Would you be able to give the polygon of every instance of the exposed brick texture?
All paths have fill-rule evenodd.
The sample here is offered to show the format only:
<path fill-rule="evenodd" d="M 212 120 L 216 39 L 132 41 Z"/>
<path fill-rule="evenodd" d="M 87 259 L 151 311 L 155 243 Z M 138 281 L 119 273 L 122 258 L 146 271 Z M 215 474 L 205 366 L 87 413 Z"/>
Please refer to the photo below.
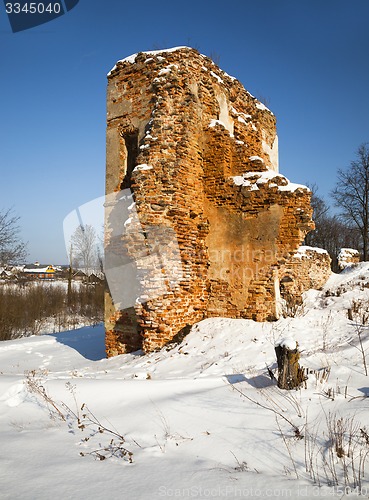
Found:
<path fill-rule="evenodd" d="M 227 75 L 208 58 L 189 48 L 181 48 L 174 50 L 138 54 L 119 62 L 108 75 L 107 112 L 107 159 L 106 192 L 110 194 L 128 188 L 132 191 L 136 216 L 121 215 L 121 223 L 126 220 L 125 233 L 120 237 L 115 234 L 114 225 L 120 216 L 114 208 L 106 208 L 106 252 L 121 253 L 134 259 L 151 245 L 147 233 L 155 227 L 155 237 L 167 254 L 161 273 L 172 278 L 176 271 L 170 261 L 176 254 L 171 235 L 175 234 L 180 254 L 180 279 L 168 282 L 164 293 L 156 294 L 158 266 L 144 258 L 137 262 L 139 289 L 136 303 L 124 310 L 113 304 L 109 293 L 106 300 L 106 344 L 108 356 L 143 348 L 147 352 L 161 347 L 188 326 L 207 317 L 218 316 L 254 319 L 258 321 L 276 318 L 280 268 L 298 248 L 307 232 L 314 227 L 311 217 L 310 192 L 306 187 L 294 184 L 278 173 L 278 147 L 275 116 L 245 89 L 238 80 Z M 136 286 L 127 282 L 127 288 Z"/>
<path fill-rule="evenodd" d="M 337 257 L 338 262 L 338 266 L 340 270 L 344 270 L 345 268 L 350 267 L 359 263 L 360 261 L 360 254 L 358 250 L 349 248 L 341 248 L 339 253 Z"/>
<path fill-rule="evenodd" d="M 293 295 L 297 301 L 301 300 L 301 294 L 310 289 L 320 289 L 327 281 L 331 274 L 331 259 L 327 251 L 320 248 L 301 246 L 293 256 L 280 268 L 279 273 L 280 286 L 282 298 L 286 294 Z"/>

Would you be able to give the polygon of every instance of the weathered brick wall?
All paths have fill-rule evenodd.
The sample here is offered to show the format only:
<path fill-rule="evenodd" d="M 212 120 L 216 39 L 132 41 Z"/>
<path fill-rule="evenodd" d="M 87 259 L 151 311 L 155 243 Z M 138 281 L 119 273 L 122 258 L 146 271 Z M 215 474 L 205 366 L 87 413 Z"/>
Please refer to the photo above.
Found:
<path fill-rule="evenodd" d="M 358 264 L 360 261 L 360 254 L 358 250 L 350 248 L 341 248 L 339 253 L 337 257 L 338 262 L 338 266 L 340 270 L 343 270 L 354 265 Z"/>
<path fill-rule="evenodd" d="M 294 296 L 297 300 L 301 299 L 301 294 L 310 289 L 320 289 L 326 282 L 332 273 L 331 268 L 331 258 L 326 250 L 319 248 L 305 246 L 301 246 L 293 256 L 280 268 L 278 273 L 280 282 L 281 295 L 289 294 Z"/>
<path fill-rule="evenodd" d="M 168 283 L 164 292 L 158 294 L 158 266 L 143 259 L 136 262 L 139 285 L 136 303 L 123 311 L 106 295 L 106 342 L 108 356 L 140 348 L 149 351 L 161 347 L 183 329 L 204 318 L 212 316 L 243 317 L 258 320 L 272 319 L 277 315 L 276 298 L 279 292 L 278 269 L 298 248 L 305 235 L 312 227 L 309 189 L 292 183 L 278 173 L 278 144 L 274 114 L 244 89 L 239 81 L 227 75 L 208 58 L 189 48 L 138 54 L 119 62 L 108 75 L 107 169 L 106 193 L 113 193 L 125 188 L 131 188 L 137 216 L 129 218 L 123 213 L 120 220 L 125 223 L 125 233 L 121 238 L 114 228 L 120 219 L 118 210 L 108 206 L 106 210 L 106 253 L 117 255 L 121 252 L 133 258 L 150 246 L 148 234 L 155 228 L 155 236 L 166 253 L 163 274 L 174 273 L 170 255 L 175 253 L 171 238 L 166 236 L 166 228 L 175 234 L 180 253 L 181 269 L 176 283 Z"/>

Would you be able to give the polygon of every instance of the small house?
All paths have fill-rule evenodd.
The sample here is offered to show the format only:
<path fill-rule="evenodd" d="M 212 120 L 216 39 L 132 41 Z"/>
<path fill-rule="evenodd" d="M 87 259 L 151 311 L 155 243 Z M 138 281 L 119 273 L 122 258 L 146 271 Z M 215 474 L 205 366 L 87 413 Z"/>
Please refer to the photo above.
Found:
<path fill-rule="evenodd" d="M 54 280 L 56 269 L 51 265 L 42 265 L 37 263 L 35 264 L 30 264 L 24 266 L 23 272 L 25 276 L 31 279 L 50 280 Z"/>
<path fill-rule="evenodd" d="M 3 280 L 8 280 L 12 278 L 13 277 L 12 272 L 4 268 L 0 268 L 0 279 Z"/>

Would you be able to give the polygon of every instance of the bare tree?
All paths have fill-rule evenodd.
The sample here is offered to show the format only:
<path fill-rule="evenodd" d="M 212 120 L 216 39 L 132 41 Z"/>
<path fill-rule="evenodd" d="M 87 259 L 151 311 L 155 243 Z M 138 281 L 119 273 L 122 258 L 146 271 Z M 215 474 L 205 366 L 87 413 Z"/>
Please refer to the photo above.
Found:
<path fill-rule="evenodd" d="M 96 249 L 97 239 L 96 232 L 93 226 L 89 225 L 84 225 L 86 226 L 79 225 L 76 229 L 71 238 L 71 244 L 73 247 L 73 254 L 80 262 L 83 268 L 85 273 L 89 276 L 90 272 L 95 269 L 96 259 Z"/>
<path fill-rule="evenodd" d="M 97 266 L 100 272 L 104 274 L 104 223 L 101 227 L 100 233 L 97 236 L 96 255 L 97 253 Z"/>
<path fill-rule="evenodd" d="M 332 261 L 332 271 L 339 272 L 337 261 L 338 254 L 341 248 L 348 247 L 358 249 L 360 248 L 360 235 L 357 228 L 344 222 L 336 215 L 330 215 L 329 210 L 329 206 L 324 199 L 317 194 L 318 188 L 316 184 L 308 185 L 312 192 L 311 203 L 313 210 L 313 219 L 315 223 L 315 229 L 307 234 L 304 244 L 325 249 L 330 254 Z"/>
<path fill-rule="evenodd" d="M 320 243 L 314 246 L 317 246 L 326 249 L 330 255 L 332 260 L 332 270 L 335 272 L 340 272 L 337 258 L 341 248 L 352 248 L 357 249 L 361 248 L 360 235 L 357 228 L 350 226 L 344 222 L 336 215 L 324 217 L 324 218 L 321 222 L 318 242 Z"/>
<path fill-rule="evenodd" d="M 318 187 L 316 183 L 309 185 L 307 182 L 307 185 L 311 191 L 311 205 L 313 209 L 313 218 L 315 225 L 315 230 L 311 231 L 306 235 L 305 240 L 305 244 L 309 246 L 315 246 L 322 247 L 322 239 L 324 232 L 325 223 L 328 216 L 329 207 L 323 198 L 318 195 Z"/>
<path fill-rule="evenodd" d="M 369 146 L 368 142 L 359 146 L 357 153 L 357 159 L 351 162 L 350 167 L 344 170 L 339 168 L 338 173 L 338 180 L 335 188 L 331 194 L 337 206 L 341 209 L 340 216 L 344 222 L 356 226 L 360 232 L 363 249 L 363 259 L 367 262 L 369 255 Z"/>
<path fill-rule="evenodd" d="M 27 255 L 26 244 L 20 239 L 20 229 L 18 224 L 20 217 L 14 214 L 13 209 L 8 209 L 6 210 L 0 210 L 0 264 L 1 266 L 16 264 L 22 261 L 24 261 Z"/>

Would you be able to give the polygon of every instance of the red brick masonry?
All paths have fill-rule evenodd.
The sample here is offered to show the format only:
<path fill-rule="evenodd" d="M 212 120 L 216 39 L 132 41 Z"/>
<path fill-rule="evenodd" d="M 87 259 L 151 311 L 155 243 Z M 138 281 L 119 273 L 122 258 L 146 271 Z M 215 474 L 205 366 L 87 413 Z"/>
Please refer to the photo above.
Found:
<path fill-rule="evenodd" d="M 159 271 L 169 279 L 165 290 L 157 296 L 158 279 L 158 262 L 144 259 L 137 263 L 138 290 L 136 302 L 122 311 L 107 293 L 106 304 L 106 345 L 108 357 L 141 348 L 147 352 L 160 348 L 189 326 L 207 317 L 219 316 L 267 320 L 276 318 L 279 292 L 279 270 L 298 248 L 307 232 L 313 228 L 310 192 L 306 187 L 291 183 L 278 172 L 278 146 L 275 115 L 243 88 L 238 80 L 226 74 L 208 58 L 189 48 L 185 47 L 166 51 L 140 53 L 117 63 L 108 76 L 107 111 L 107 155 L 106 194 L 129 188 L 133 194 L 135 216 L 128 218 L 110 207 L 106 211 L 106 252 L 121 253 L 134 259 L 145 247 L 150 255 L 150 231 L 158 239 L 159 252 L 165 252 L 164 263 Z M 114 227 L 117 220 L 125 224 L 126 233 L 118 237 Z M 136 286 L 127 280 L 126 287 L 132 289 Z M 178 248 L 181 269 L 178 269 Z M 171 236 L 175 235 L 177 248 Z"/>

